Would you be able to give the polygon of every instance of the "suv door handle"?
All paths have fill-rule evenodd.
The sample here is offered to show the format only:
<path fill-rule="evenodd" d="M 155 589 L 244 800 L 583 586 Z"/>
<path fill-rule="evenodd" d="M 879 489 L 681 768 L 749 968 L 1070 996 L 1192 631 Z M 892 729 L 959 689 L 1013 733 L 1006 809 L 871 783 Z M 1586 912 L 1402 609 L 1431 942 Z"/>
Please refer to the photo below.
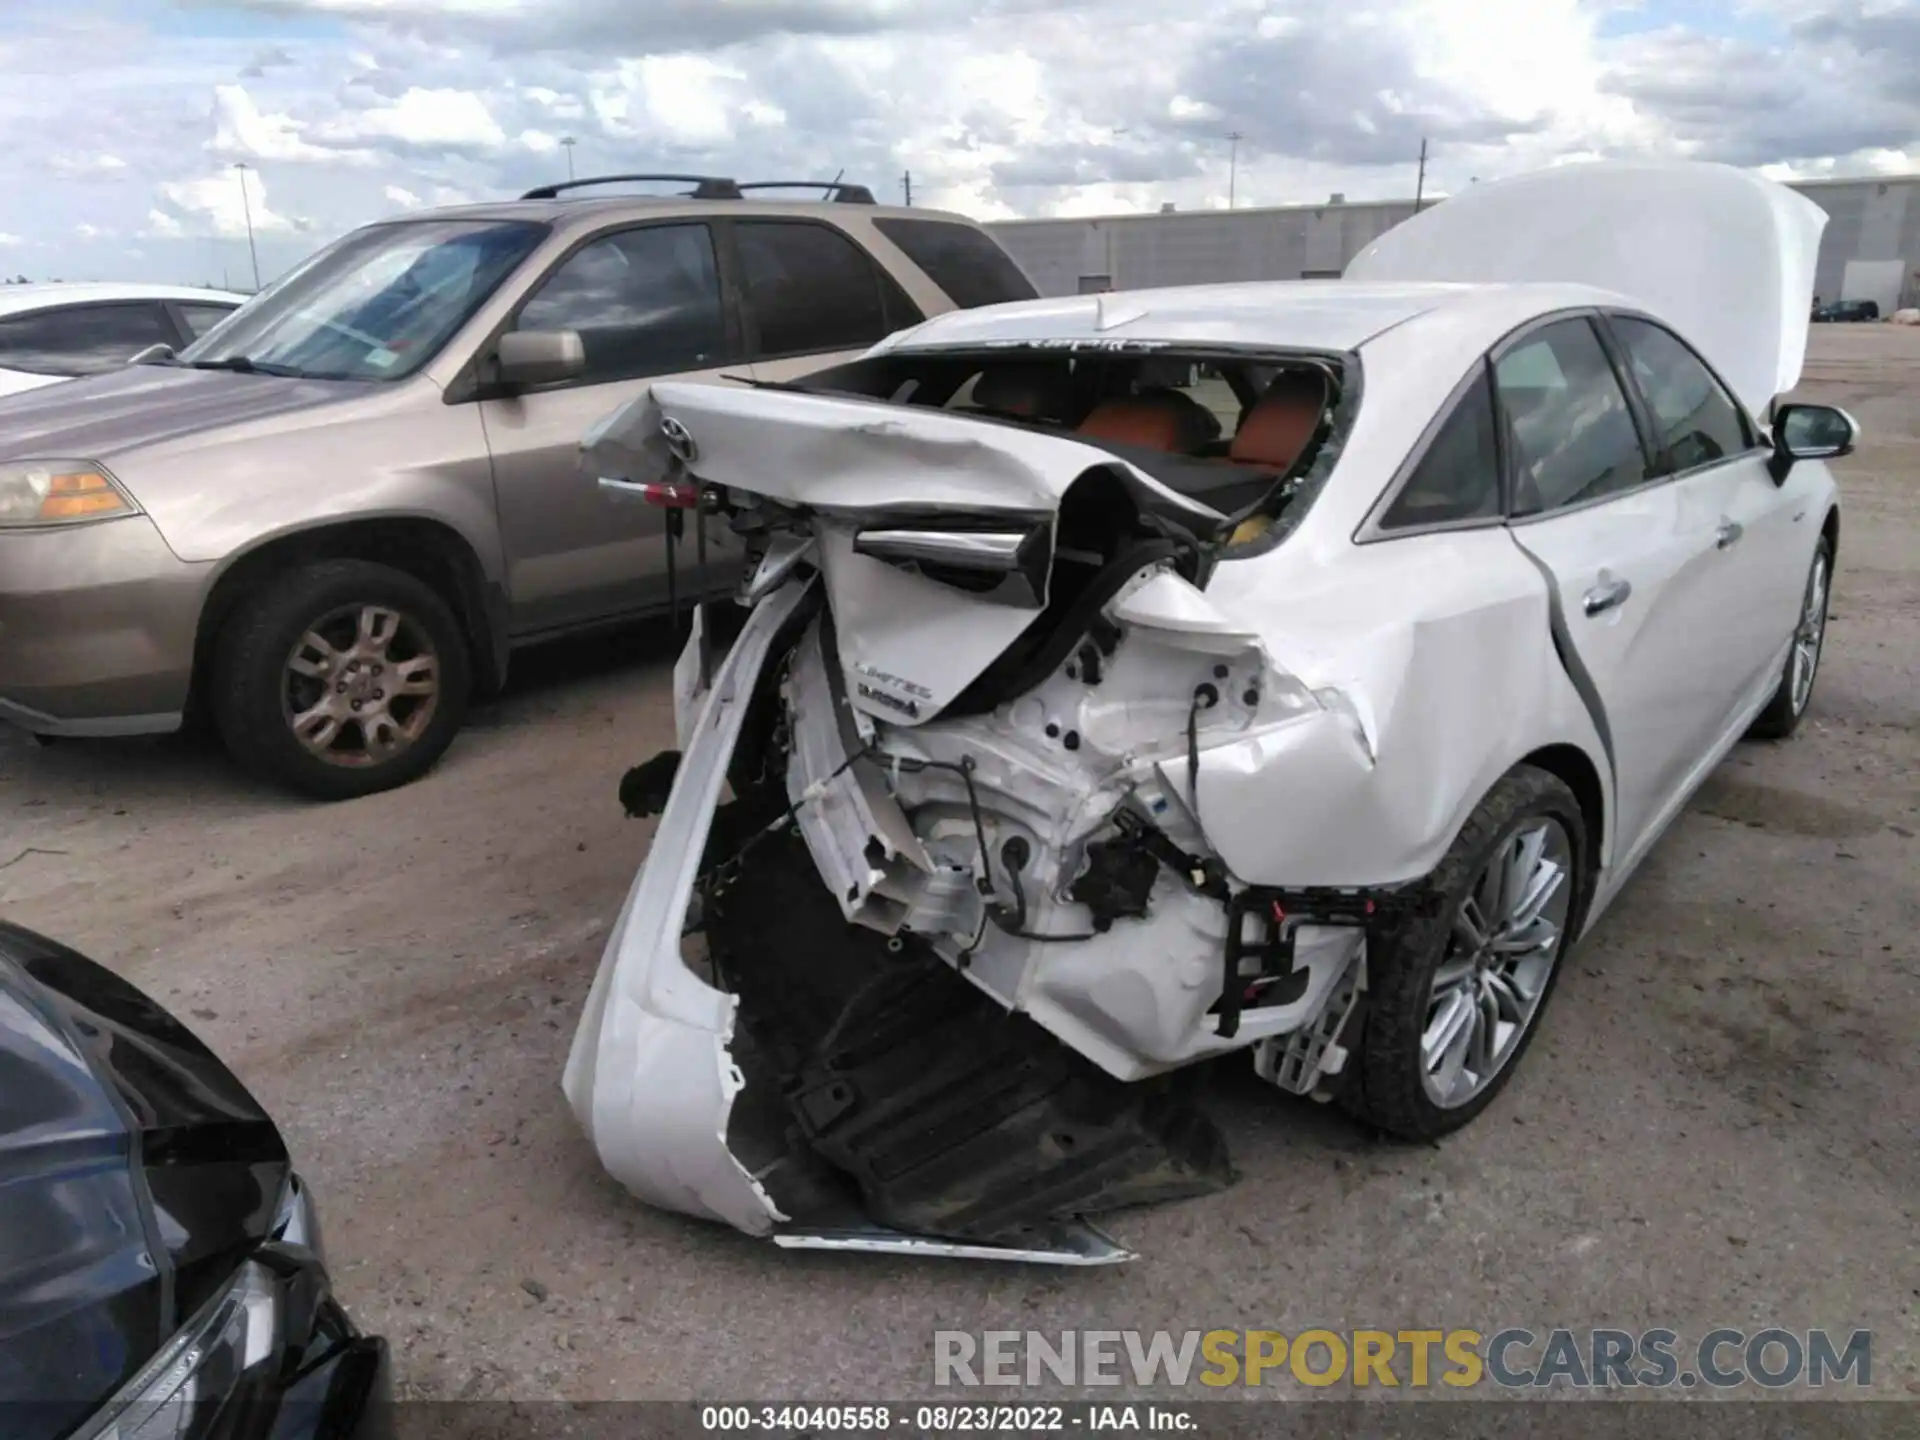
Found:
<path fill-rule="evenodd" d="M 1716 530 L 1716 549 L 1724 550 L 1736 543 L 1744 533 L 1743 525 L 1723 517 Z"/>
<path fill-rule="evenodd" d="M 1632 588 L 1629 581 L 1622 579 L 1607 579 L 1587 591 L 1583 597 L 1583 611 L 1589 618 L 1619 607 L 1629 598 Z"/>

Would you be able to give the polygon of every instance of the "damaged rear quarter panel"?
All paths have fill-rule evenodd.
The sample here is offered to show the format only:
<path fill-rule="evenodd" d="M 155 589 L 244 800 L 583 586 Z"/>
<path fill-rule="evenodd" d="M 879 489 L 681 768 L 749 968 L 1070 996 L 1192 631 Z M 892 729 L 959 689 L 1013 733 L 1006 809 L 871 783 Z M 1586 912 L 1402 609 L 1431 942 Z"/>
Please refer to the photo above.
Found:
<path fill-rule="evenodd" d="M 1573 742 L 1587 752 L 1608 786 L 1606 763 L 1591 720 L 1552 650 L 1546 587 L 1501 525 L 1355 546 L 1342 537 L 1322 552 L 1303 534 L 1270 555 L 1218 567 L 1206 595 L 1227 614 L 1254 618 L 1274 660 L 1315 690 L 1328 710 L 1313 723 L 1281 726 L 1201 751 L 1198 789 L 1201 823 L 1229 870 L 1248 883 L 1295 887 L 1383 885 L 1417 880 L 1433 870 L 1479 800 L 1516 761 L 1547 744 Z M 1168 763 L 1184 795 L 1188 769 L 1183 760 Z"/>

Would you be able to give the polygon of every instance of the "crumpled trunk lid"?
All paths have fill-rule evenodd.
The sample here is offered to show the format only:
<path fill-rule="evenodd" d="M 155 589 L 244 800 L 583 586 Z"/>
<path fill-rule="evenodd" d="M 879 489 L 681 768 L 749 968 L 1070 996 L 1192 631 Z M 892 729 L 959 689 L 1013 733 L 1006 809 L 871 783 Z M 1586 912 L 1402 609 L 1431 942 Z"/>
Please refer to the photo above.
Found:
<path fill-rule="evenodd" d="M 808 511 L 854 703 L 869 714 L 911 727 L 936 717 L 1034 624 L 1054 594 L 1060 512 L 1068 494 L 1092 471 L 1114 486 L 1206 531 L 1222 522 L 1219 513 L 1177 494 L 1124 459 L 1067 435 L 881 402 L 776 390 L 665 381 L 596 425 L 583 442 L 584 462 L 593 473 L 641 483 L 685 476 L 745 498 Z"/>

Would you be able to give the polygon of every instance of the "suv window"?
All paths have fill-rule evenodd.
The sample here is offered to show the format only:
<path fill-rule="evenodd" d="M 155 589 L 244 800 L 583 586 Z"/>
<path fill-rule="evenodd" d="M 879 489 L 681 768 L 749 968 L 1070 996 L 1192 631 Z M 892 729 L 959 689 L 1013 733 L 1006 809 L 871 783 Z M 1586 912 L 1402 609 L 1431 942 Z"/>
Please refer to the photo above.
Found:
<path fill-rule="evenodd" d="M 1694 352 L 1669 331 L 1647 321 L 1615 316 L 1610 323 L 1627 356 L 1629 367 L 1654 417 L 1657 445 L 1670 456 L 1672 469 L 1682 471 L 1745 451 L 1751 444 L 1741 410 Z"/>
<path fill-rule="evenodd" d="M 1631 489 L 1648 478 L 1649 471 L 1639 435 L 1615 372 L 1588 319 L 1578 318 L 1554 322 L 1529 335 L 1495 362 L 1496 383 L 1510 441 L 1515 483 L 1514 514 L 1527 516 Z"/>
<path fill-rule="evenodd" d="M 942 289 L 958 308 L 969 308 L 996 303 L 1038 298 L 1033 284 L 993 238 L 979 229 L 955 222 L 878 216 L 873 222 L 876 229 Z"/>
<path fill-rule="evenodd" d="M 549 233 L 547 226 L 524 222 L 427 219 L 379 223 L 350 233 L 277 280 L 233 317 L 235 323 L 219 325 L 181 353 L 182 362 L 192 366 L 242 368 L 269 374 L 361 381 L 395 381 L 424 367 Z"/>
<path fill-rule="evenodd" d="M 94 375 L 121 368 L 138 352 L 154 344 L 175 344 L 175 336 L 159 305 L 147 302 L 68 306 L 0 320 L 0 366 L 29 373 L 66 377 Z"/>
<path fill-rule="evenodd" d="M 872 344 L 911 319 L 890 323 L 882 277 L 871 258 L 840 230 L 812 222 L 742 220 L 734 224 L 744 292 L 758 331 L 758 355 L 768 357 L 860 348 Z"/>
<path fill-rule="evenodd" d="M 533 291 L 514 322 L 519 330 L 575 330 L 583 341 L 586 371 L 570 384 L 591 384 L 638 376 L 706 368 L 726 362 L 728 345 L 713 242 L 709 227 L 701 222 L 641 227 L 600 238 L 577 250 Z"/>
<path fill-rule="evenodd" d="M 1407 482 L 1382 519 L 1381 529 L 1398 529 L 1472 519 L 1494 519 L 1502 513 L 1492 390 L 1483 364 L 1469 388 L 1440 427 Z"/>

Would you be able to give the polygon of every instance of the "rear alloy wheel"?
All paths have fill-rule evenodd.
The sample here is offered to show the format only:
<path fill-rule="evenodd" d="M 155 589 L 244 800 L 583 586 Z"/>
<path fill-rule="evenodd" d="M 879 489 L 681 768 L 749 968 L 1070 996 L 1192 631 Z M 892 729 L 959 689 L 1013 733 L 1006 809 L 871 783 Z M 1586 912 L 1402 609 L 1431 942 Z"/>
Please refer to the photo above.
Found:
<path fill-rule="evenodd" d="M 1808 709 L 1824 644 L 1832 576 L 1832 548 L 1829 540 L 1823 535 L 1816 547 L 1803 596 L 1802 607 L 1776 692 L 1747 731 L 1748 738 L 1775 740 L 1790 738 Z"/>
<path fill-rule="evenodd" d="M 329 561 L 302 568 L 270 588 L 221 638 L 214 703 L 223 739 L 237 760 L 266 777 L 321 799 L 344 799 L 392 788 L 418 777 L 443 753 L 462 720 L 471 679 L 465 640 L 450 609 L 429 586 L 403 572 L 365 561 Z"/>
<path fill-rule="evenodd" d="M 1382 1130 L 1407 1139 L 1430 1140 L 1464 1126 L 1491 1102 L 1510 1077 L 1534 1035 L 1583 911 L 1585 829 L 1577 802 L 1565 783 L 1547 772 L 1521 765 L 1501 780 L 1481 803 L 1430 880 L 1441 901 L 1435 916 L 1413 922 L 1371 972 L 1361 1052 L 1342 1101 L 1353 1114 Z"/>
<path fill-rule="evenodd" d="M 1453 1109 L 1470 1103 L 1502 1073 L 1536 1015 L 1563 945 L 1572 892 L 1571 845 L 1564 827 L 1552 816 L 1533 817 L 1505 838 L 1488 861 L 1468 896 L 1456 906 L 1447 950 L 1429 983 L 1426 1024 L 1421 1037 L 1422 1080 L 1428 1097 L 1438 1108 Z"/>

